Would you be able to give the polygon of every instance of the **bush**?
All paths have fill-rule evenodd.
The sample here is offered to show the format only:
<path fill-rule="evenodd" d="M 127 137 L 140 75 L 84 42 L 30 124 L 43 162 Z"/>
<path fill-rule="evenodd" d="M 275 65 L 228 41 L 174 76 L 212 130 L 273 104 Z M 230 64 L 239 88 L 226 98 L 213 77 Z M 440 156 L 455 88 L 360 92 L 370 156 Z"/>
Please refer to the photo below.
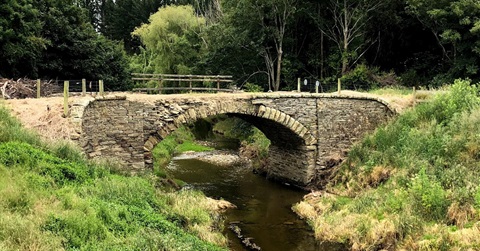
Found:
<path fill-rule="evenodd" d="M 422 216 L 429 220 L 434 220 L 441 221 L 446 219 L 446 212 L 449 204 L 446 197 L 446 191 L 442 187 L 440 183 L 436 181 L 434 177 L 427 175 L 425 169 L 421 169 L 421 170 L 412 180 L 409 190 L 413 199 L 413 204 L 415 208 L 419 211 Z"/>
<path fill-rule="evenodd" d="M 342 89 L 355 90 L 361 89 L 362 90 L 366 90 L 376 86 L 378 84 L 374 81 L 373 76 L 379 69 L 370 69 L 364 64 L 358 64 L 352 71 L 348 72 L 344 75 L 341 78 L 342 85 Z"/>
<path fill-rule="evenodd" d="M 243 89 L 247 92 L 263 92 L 263 88 L 259 85 L 247 82 L 248 83 L 244 84 Z"/>

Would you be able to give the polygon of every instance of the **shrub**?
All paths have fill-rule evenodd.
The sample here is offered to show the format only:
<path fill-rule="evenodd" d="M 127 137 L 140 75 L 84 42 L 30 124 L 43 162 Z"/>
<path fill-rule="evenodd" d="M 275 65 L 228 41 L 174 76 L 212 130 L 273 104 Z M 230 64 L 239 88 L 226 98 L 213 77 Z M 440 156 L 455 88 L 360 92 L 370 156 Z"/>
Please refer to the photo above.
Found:
<path fill-rule="evenodd" d="M 247 82 L 247 83 L 244 84 L 243 89 L 247 92 L 263 92 L 263 88 L 259 85 Z"/>
<path fill-rule="evenodd" d="M 446 197 L 446 191 L 442 187 L 439 182 L 436 181 L 434 177 L 427 175 L 425 169 L 421 169 L 419 173 L 413 178 L 409 190 L 412 196 L 413 200 L 413 204 L 417 209 L 425 218 L 435 220 L 441 220 L 445 219 L 447 209 L 449 204 Z"/>
<path fill-rule="evenodd" d="M 359 64 L 352 70 L 341 77 L 342 85 L 342 89 L 355 90 L 361 89 L 362 90 L 366 90 L 376 86 L 377 84 L 373 77 L 373 75 L 379 70 L 375 68 L 370 70 L 365 64 Z"/>

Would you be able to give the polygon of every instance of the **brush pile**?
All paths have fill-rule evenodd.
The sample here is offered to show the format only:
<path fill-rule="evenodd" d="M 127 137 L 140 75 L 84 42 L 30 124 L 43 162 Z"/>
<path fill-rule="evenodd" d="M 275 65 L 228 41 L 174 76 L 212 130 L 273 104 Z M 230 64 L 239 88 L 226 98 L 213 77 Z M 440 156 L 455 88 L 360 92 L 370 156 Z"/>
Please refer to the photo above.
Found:
<path fill-rule="evenodd" d="M 0 94 L 3 99 L 16 99 L 35 98 L 37 94 L 37 81 L 23 78 L 16 80 L 10 79 L 0 78 Z M 54 93 L 62 92 L 62 88 L 53 81 L 41 81 L 41 96 L 44 97 L 49 96 Z"/>

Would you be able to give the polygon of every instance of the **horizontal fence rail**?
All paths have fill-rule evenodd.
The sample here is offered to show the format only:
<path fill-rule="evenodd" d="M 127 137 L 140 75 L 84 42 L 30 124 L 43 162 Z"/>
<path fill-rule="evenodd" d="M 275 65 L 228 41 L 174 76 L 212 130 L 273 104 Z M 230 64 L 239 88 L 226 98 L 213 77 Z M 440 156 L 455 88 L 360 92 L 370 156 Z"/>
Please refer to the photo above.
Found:
<path fill-rule="evenodd" d="M 233 92 L 236 90 L 232 84 L 233 82 L 233 76 L 225 75 L 190 75 L 168 74 L 156 74 L 132 73 L 132 80 L 136 82 L 141 80 L 146 87 L 138 87 L 133 89 L 133 91 L 146 92 L 171 93 L 175 91 L 191 92 L 195 91 L 212 92 Z M 188 85 L 182 85 L 182 83 L 188 83 Z M 217 86 L 212 86 L 215 82 Z M 197 84 L 201 82 L 200 86 Z M 145 81 L 149 81 L 146 84 Z M 154 87 L 150 86 L 154 85 Z"/>

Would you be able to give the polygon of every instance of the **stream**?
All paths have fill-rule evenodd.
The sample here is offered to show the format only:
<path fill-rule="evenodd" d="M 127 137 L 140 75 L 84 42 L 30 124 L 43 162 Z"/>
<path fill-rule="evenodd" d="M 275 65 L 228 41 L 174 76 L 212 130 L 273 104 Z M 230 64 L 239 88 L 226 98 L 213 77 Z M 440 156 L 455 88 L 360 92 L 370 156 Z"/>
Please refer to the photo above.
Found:
<path fill-rule="evenodd" d="M 217 199 L 222 198 L 236 205 L 238 209 L 229 209 L 225 214 L 225 233 L 230 241 L 229 248 L 236 251 L 248 250 L 228 226 L 239 226 L 242 235 L 248 237 L 264 251 L 300 250 L 304 251 L 339 250 L 338 245 L 320 244 L 315 241 L 312 229 L 291 210 L 292 205 L 301 201 L 306 192 L 292 187 L 269 181 L 262 176 L 253 173 L 251 169 L 241 165 L 225 166 L 220 166 L 189 158 L 182 155 L 173 159 L 168 168 L 168 172 L 176 178 L 187 182 L 191 188 L 203 191 L 205 195 Z"/>

